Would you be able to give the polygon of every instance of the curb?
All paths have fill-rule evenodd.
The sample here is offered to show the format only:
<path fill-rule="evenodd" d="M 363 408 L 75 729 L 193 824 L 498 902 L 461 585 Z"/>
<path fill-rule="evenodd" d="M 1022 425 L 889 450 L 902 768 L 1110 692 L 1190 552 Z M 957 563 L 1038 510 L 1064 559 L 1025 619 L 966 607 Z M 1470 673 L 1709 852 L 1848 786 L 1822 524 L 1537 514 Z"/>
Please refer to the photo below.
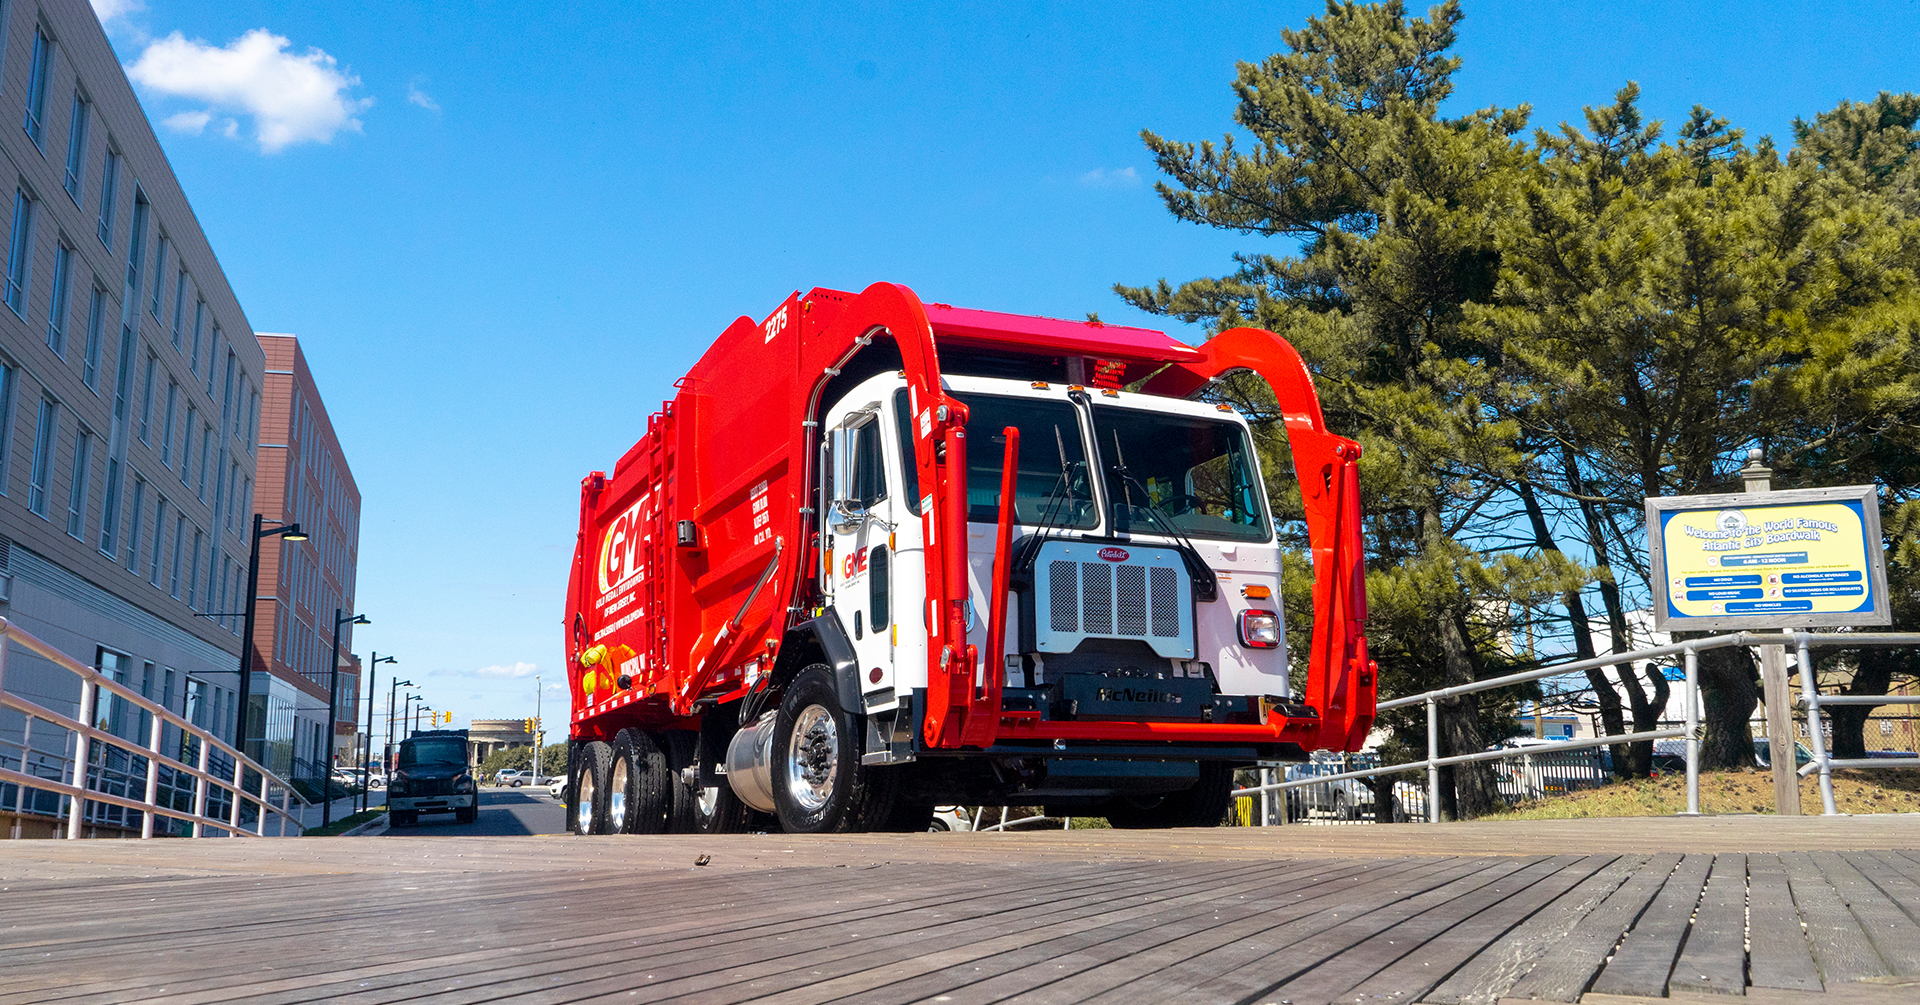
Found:
<path fill-rule="evenodd" d="M 360 836 L 375 836 L 386 833 L 389 828 L 389 814 L 383 814 L 369 821 L 342 833 L 341 837 Z"/>

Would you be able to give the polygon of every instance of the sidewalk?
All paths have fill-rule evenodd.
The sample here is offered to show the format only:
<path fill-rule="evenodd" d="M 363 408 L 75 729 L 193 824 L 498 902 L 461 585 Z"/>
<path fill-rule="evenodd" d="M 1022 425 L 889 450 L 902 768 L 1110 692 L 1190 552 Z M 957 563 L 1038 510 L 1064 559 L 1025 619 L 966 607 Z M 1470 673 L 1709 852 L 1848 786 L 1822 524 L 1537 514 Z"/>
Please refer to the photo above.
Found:
<path fill-rule="evenodd" d="M 291 808 L 294 818 L 300 820 L 303 827 L 311 829 L 321 826 L 325 807 L 318 803 L 303 807 L 297 803 Z M 334 800 L 332 808 L 332 820 L 336 822 L 358 811 L 361 797 L 355 795 Z M 385 790 L 376 790 L 368 794 L 368 807 L 385 804 Z M 277 814 L 270 817 L 267 830 L 269 834 L 277 834 Z"/>

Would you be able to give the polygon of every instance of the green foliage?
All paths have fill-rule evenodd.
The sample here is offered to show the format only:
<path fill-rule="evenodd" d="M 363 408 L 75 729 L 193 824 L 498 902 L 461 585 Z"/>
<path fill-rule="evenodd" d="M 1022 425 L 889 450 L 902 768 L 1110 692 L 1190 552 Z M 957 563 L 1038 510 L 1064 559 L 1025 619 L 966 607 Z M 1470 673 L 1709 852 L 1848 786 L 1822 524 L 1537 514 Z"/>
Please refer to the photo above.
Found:
<path fill-rule="evenodd" d="M 515 746 L 494 751 L 479 764 L 477 771 L 479 778 L 490 779 L 500 770 L 512 769 L 526 771 L 532 768 L 532 746 Z M 566 772 L 566 743 L 547 745 L 542 751 L 540 773 L 543 780 L 549 776 L 558 777 Z"/>
<path fill-rule="evenodd" d="M 1175 218 L 1285 242 L 1281 250 L 1240 252 L 1229 275 L 1114 289 L 1134 307 L 1219 329 L 1249 324 L 1283 333 L 1312 368 L 1329 427 L 1362 443 L 1361 479 L 1368 539 L 1369 638 L 1389 696 L 1508 673 L 1535 659 L 1518 635 L 1557 634 L 1559 649 L 1589 654 L 1597 627 L 1619 652 L 1636 646 L 1629 615 L 1647 603 L 1640 514 L 1645 496 L 1732 490 L 1747 446 L 1762 447 L 1781 487 L 1879 480 L 1894 508 L 1887 526 L 1901 621 L 1920 615 L 1920 427 L 1920 157 L 1920 96 L 1884 94 L 1795 123 L 1796 149 L 1786 158 L 1700 107 L 1668 139 L 1641 115 L 1633 83 L 1571 125 L 1523 138 L 1528 108 L 1442 113 L 1461 61 L 1450 53 L 1463 11 L 1452 1 L 1410 18 L 1403 3 L 1328 3 L 1325 14 L 1281 35 L 1286 50 L 1238 68 L 1235 121 L 1244 134 L 1193 144 L 1141 133 L 1165 179 L 1155 187 Z M 1300 503 L 1270 389 L 1243 375 L 1209 390 L 1252 416 L 1276 514 L 1303 551 Z M 1656 673 L 1591 679 L 1609 732 L 1649 725 L 1665 708 L 1668 684 Z M 1445 748 L 1463 753 L 1503 734 L 1521 691 L 1446 705 Z M 1311 569 L 1298 553 L 1283 565 L 1290 643 L 1302 653 L 1311 627 Z M 1719 665 L 1709 708 L 1729 731 L 1752 706 L 1751 667 Z M 1461 770 L 1461 810 L 1484 809 L 1473 770 Z M 1387 717 L 1406 743 L 1424 750 L 1424 722 Z M 1616 763 L 1644 774 L 1644 749 Z"/>

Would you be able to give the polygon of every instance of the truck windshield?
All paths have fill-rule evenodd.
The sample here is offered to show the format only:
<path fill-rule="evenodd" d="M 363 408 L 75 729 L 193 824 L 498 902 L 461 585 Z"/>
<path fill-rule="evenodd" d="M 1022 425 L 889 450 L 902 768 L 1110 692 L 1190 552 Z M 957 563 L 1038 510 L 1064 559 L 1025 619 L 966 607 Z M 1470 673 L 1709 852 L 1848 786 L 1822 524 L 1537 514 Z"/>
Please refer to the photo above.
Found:
<path fill-rule="evenodd" d="M 1100 454 L 1116 531 L 1153 533 L 1159 526 L 1149 506 L 1182 533 L 1195 538 L 1264 541 L 1270 536 L 1264 502 L 1257 483 L 1244 430 L 1235 423 L 1098 405 L 1093 408 L 1095 443 Z M 1123 464 L 1128 479 L 1120 477 Z"/>
<path fill-rule="evenodd" d="M 456 738 L 433 738 L 408 741 L 402 744 L 399 756 L 399 766 L 404 767 L 434 765 L 464 765 L 467 760 L 466 743 Z"/>
<path fill-rule="evenodd" d="M 1005 426 L 1014 426 L 1021 434 L 1015 494 L 1015 520 L 1028 526 L 1050 520 L 1055 526 L 1082 529 L 1095 528 L 1097 521 L 1077 410 L 1068 402 L 1050 399 L 1026 399 L 971 393 L 954 395 L 967 405 L 968 520 L 987 524 L 998 519 Z M 912 433 L 907 391 L 900 390 L 895 399 L 910 508 L 920 514 L 917 475 L 912 458 Z"/>
<path fill-rule="evenodd" d="M 1076 410 L 1069 402 L 1047 399 L 1024 399 L 978 394 L 956 394 L 968 406 L 967 437 L 969 522 L 997 522 L 1005 439 L 1001 432 L 1009 425 L 1021 431 L 1015 494 L 1015 521 L 1024 524 L 1050 522 L 1057 527 L 1092 528 L 1097 522 Z"/>

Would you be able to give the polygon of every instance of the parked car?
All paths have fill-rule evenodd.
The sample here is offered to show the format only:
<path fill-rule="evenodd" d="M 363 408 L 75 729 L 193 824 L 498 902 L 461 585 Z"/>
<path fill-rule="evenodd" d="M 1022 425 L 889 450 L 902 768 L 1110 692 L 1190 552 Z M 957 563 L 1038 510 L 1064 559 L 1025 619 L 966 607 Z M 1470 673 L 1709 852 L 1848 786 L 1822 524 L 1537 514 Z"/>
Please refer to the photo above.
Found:
<path fill-rule="evenodd" d="M 1654 741 L 1653 767 L 1657 772 L 1681 774 L 1685 773 L 1686 740 L 1677 738 Z M 1770 743 L 1766 737 L 1755 737 L 1753 741 L 1756 761 L 1761 768 L 1771 768 Z M 1808 746 L 1795 740 L 1795 760 L 1798 767 L 1812 762 L 1812 753 Z"/>
<path fill-rule="evenodd" d="M 1537 799 L 1604 785 L 1609 777 L 1606 763 L 1598 747 L 1564 748 L 1565 741 L 1533 737 L 1515 737 L 1502 741 L 1489 749 L 1508 749 L 1524 751 L 1521 755 L 1494 761 L 1497 781 L 1503 795 L 1510 799 Z"/>
<path fill-rule="evenodd" d="M 526 785 L 532 779 L 529 771 L 514 769 L 502 769 L 496 773 L 494 782 L 495 786 L 508 786 L 517 788 Z"/>
<path fill-rule="evenodd" d="M 1337 820 L 1348 821 L 1372 817 L 1374 801 L 1373 789 L 1360 779 L 1340 779 L 1286 790 L 1289 820 L 1307 819 L 1316 812 L 1327 813 Z M 1336 760 L 1309 762 L 1289 765 L 1286 770 L 1286 780 L 1291 781 L 1341 773 L 1348 769 Z"/>
<path fill-rule="evenodd" d="M 564 773 L 555 777 L 548 789 L 549 793 L 555 798 L 564 802 L 567 797 L 568 778 Z"/>

